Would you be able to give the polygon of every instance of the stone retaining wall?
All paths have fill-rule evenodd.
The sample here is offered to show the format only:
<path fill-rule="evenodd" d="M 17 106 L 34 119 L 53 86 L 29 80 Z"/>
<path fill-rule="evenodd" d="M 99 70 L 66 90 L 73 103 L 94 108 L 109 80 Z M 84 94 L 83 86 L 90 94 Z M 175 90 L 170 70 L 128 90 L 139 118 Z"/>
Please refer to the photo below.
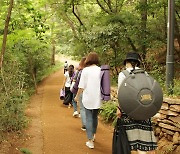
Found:
<path fill-rule="evenodd" d="M 155 134 L 157 137 L 159 141 L 161 138 L 165 138 L 169 141 L 172 142 L 173 145 L 175 145 L 179 146 L 180 144 L 180 99 L 175 99 L 165 98 L 164 97 L 162 106 L 158 113 L 152 118 L 154 125 Z M 113 87 L 112 89 L 111 87 L 111 95 L 112 101 L 117 101 L 117 88 Z"/>
<path fill-rule="evenodd" d="M 165 98 L 164 97 L 162 106 L 159 112 L 153 117 L 153 121 L 155 124 L 155 135 L 160 139 L 163 137 L 167 138 L 169 141 L 173 142 L 174 145 L 179 145 L 180 143 L 180 107 L 180 99 L 175 99 Z"/>

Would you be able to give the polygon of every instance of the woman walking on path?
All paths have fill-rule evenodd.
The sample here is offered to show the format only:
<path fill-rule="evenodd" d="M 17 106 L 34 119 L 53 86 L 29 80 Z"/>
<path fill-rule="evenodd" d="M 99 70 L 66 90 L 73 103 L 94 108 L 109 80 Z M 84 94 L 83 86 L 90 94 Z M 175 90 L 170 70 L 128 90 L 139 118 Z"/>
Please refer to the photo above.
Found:
<path fill-rule="evenodd" d="M 85 63 L 86 57 L 83 57 L 80 62 L 79 65 L 78 70 L 76 74 L 76 79 L 75 79 L 76 81 L 72 89 L 71 88 L 72 93 L 76 96 L 78 89 L 78 87 L 81 76 L 82 71 L 85 66 Z M 81 129 L 84 131 L 86 130 L 86 122 L 85 109 L 83 104 L 82 103 L 82 92 L 79 97 L 79 99 L 80 113 L 82 125 Z M 73 115 L 74 117 L 74 113 L 75 113 L 74 111 Z M 73 101 L 75 101 L 74 98 Z"/>
<path fill-rule="evenodd" d="M 119 109 L 117 109 L 117 115 L 120 119 L 121 123 L 124 127 L 126 131 L 130 148 L 131 151 L 140 154 L 146 154 L 149 150 L 149 153 L 154 154 L 155 154 L 155 151 L 153 151 L 157 148 L 157 144 L 153 131 L 151 121 L 151 119 L 143 120 L 134 120 L 131 118 L 125 113 Z M 138 54 L 134 52 L 129 52 L 127 55 L 125 61 L 124 59 L 124 64 L 126 68 L 127 71 L 131 72 L 132 70 L 139 69 L 140 62 L 139 58 L 140 58 L 139 54 Z M 120 72 L 119 74 L 118 81 L 118 90 L 123 80 L 127 77 L 125 77 L 124 73 Z M 121 92 L 120 90 L 119 93 Z"/>
<path fill-rule="evenodd" d="M 73 65 L 69 65 L 67 73 L 66 71 L 64 75 L 65 77 L 63 84 L 63 89 L 65 89 L 65 98 L 63 104 L 68 105 L 69 105 L 68 108 L 72 107 L 71 106 L 73 95 L 71 91 L 70 92 L 70 87 L 72 83 L 72 81 L 74 74 L 74 66 Z"/>
<path fill-rule="evenodd" d="M 74 89 L 75 83 L 76 83 L 79 71 L 78 68 L 79 66 L 74 67 L 76 68 L 75 71 L 75 75 L 74 75 L 70 89 L 70 90 L 73 94 L 72 103 L 74 111 L 73 113 L 73 117 L 77 118 L 78 116 L 79 118 L 79 114 L 77 108 L 77 103 L 74 99 L 76 95 L 78 89 L 76 90 Z"/>
<path fill-rule="evenodd" d="M 82 72 L 79 84 L 79 89 L 76 97 L 75 98 L 76 101 L 78 101 L 80 94 L 83 93 L 82 96 L 82 102 L 85 108 L 86 118 L 86 129 L 88 140 L 86 143 L 86 146 L 92 149 L 94 148 L 94 141 L 97 128 L 98 124 L 98 111 L 101 106 L 101 102 L 100 85 L 100 76 L 101 68 L 97 66 L 99 63 L 99 59 L 97 53 L 93 52 L 90 52 L 87 57 L 85 63 L 85 67 Z"/>

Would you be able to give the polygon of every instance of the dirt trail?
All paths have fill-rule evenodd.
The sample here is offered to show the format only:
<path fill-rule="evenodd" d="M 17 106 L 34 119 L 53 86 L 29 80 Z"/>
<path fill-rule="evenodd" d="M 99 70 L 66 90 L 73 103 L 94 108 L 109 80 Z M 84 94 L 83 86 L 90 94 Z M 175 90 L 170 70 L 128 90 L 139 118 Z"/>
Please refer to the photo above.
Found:
<path fill-rule="evenodd" d="M 32 117 L 32 121 L 31 125 L 27 131 L 27 133 L 30 137 L 28 141 L 26 141 L 24 147 L 30 150 L 34 154 L 73 154 L 71 153 L 80 154 L 111 154 L 112 136 L 112 128 L 110 128 L 99 121 L 95 144 L 95 149 L 90 149 L 85 146 L 85 142 L 87 141 L 86 133 L 81 130 L 81 122 L 80 118 L 75 118 L 72 116 L 73 112 L 72 108 L 69 109 L 61 103 L 63 102 L 59 100 L 59 90 L 62 86 L 63 78 L 64 78 L 62 69 L 46 78 L 41 84 L 38 88 L 38 94 L 33 96 L 31 99 L 31 102 L 27 111 L 27 114 Z"/>

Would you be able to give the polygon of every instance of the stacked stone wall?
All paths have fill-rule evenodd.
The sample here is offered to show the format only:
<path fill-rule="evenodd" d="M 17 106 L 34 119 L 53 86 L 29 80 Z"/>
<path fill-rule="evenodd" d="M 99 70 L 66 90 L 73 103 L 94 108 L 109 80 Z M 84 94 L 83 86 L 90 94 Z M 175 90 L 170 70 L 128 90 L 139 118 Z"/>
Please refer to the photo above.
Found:
<path fill-rule="evenodd" d="M 159 111 L 153 118 L 152 116 L 152 121 L 154 125 L 154 131 L 157 138 L 159 140 L 163 139 L 166 140 L 170 141 L 175 147 L 179 147 L 180 143 L 180 99 L 164 98 L 163 101 L 163 103 L 160 110 Z M 111 87 L 111 95 L 112 101 L 118 102 L 117 89 L 118 88 L 113 87 L 112 89 Z"/>
<path fill-rule="evenodd" d="M 157 136 L 159 140 L 163 137 L 170 141 L 175 145 L 179 145 L 180 143 L 180 99 L 176 99 L 164 98 L 162 106 L 159 112 L 153 117 L 153 121 L 155 125 L 155 135 Z"/>

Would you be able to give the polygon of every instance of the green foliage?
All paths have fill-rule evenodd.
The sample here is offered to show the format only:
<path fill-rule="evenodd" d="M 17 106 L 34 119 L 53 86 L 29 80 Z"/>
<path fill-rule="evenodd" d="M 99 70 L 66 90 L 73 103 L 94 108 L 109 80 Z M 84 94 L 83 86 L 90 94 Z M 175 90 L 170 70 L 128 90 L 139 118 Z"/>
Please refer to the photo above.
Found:
<path fill-rule="evenodd" d="M 39 77 L 39 81 L 41 81 L 46 77 L 55 72 L 59 70 L 59 68 L 63 68 L 61 67 L 65 64 L 64 63 L 60 63 L 58 60 L 56 63 L 56 65 L 52 65 L 41 71 L 41 76 Z"/>
<path fill-rule="evenodd" d="M 19 68 L 18 63 L 14 63 L 13 61 L 9 61 L 7 66 L 6 62 L 4 65 L 4 71 L 1 72 L 0 79 L 0 101 L 1 99 L 0 108 L 0 129 L 1 127 L 0 133 L 6 131 L 16 131 L 20 130 L 26 126 L 27 124 L 27 119 L 25 118 L 24 111 L 25 105 L 28 98 L 26 93 L 24 89 L 25 80 L 25 75 Z"/>
<path fill-rule="evenodd" d="M 32 154 L 32 153 L 29 149 L 25 148 L 21 148 L 20 151 L 24 154 Z"/>
<path fill-rule="evenodd" d="M 155 51 L 166 46 L 167 14 L 167 1 L 162 0 L 158 1 L 150 1 L 146 4 L 143 4 L 139 1 L 117 0 L 112 0 L 107 3 L 101 0 L 99 5 L 96 1 L 86 0 L 77 0 L 73 1 L 69 0 L 64 1 L 60 0 L 39 0 L 35 1 L 29 0 L 16 0 L 14 4 L 9 27 L 6 51 L 4 57 L 4 68 L 0 78 L 0 125 L 1 131 L 19 130 L 26 126 L 27 122 L 24 115 L 24 108 L 29 95 L 28 91 L 34 92 L 32 89 L 35 77 L 38 83 L 54 69 L 58 69 L 59 65 L 55 68 L 51 66 L 51 61 L 52 51 L 51 47 L 54 40 L 57 54 L 58 52 L 80 58 L 86 55 L 89 51 L 94 50 L 99 54 L 101 63 L 111 65 L 112 85 L 117 85 L 117 80 L 118 74 L 122 66 L 122 62 L 125 56 L 126 52 L 135 50 L 141 54 L 146 54 L 152 51 L 145 60 L 151 69 L 150 73 L 161 85 L 165 91 L 165 66 L 160 65 L 151 58 Z M 114 113 L 116 109 L 114 102 L 109 102 L 104 104 L 100 112 L 105 121 L 110 121 L 115 119 Z M 8 1 L 0 1 L 0 42 L 2 42 L 5 21 L 7 13 Z M 177 26 L 180 22 L 178 12 L 180 9 L 180 2 L 176 0 L 176 14 Z M 175 79 L 174 94 L 179 96 L 179 78 Z M 147 11 L 147 20 L 142 20 L 142 14 Z M 73 14 L 72 10 L 74 1 L 75 9 Z M 176 36 L 180 36 L 175 29 Z M 146 29 L 142 28 L 144 22 Z M 145 45 L 145 51 L 141 50 Z M 1 48 L 2 43 L 0 43 Z"/>
<path fill-rule="evenodd" d="M 30 95 L 34 92 L 33 85 L 34 80 L 32 75 L 34 72 L 37 82 L 41 80 L 44 76 L 44 74 L 47 74 L 46 71 L 49 70 L 51 61 L 50 62 L 51 56 L 51 50 L 48 44 L 49 40 L 44 41 L 39 39 L 36 34 L 32 29 L 24 29 L 26 30 L 19 29 L 8 35 L 6 50 L 4 57 L 3 69 L 0 76 L 0 101 L 1 99 L 0 106 L 0 133 L 10 131 L 19 131 L 26 127 L 28 123 L 28 120 L 24 112 L 26 105 Z M 2 42 L 2 37 L 0 37 L 0 42 Z"/>
<path fill-rule="evenodd" d="M 164 91 L 164 95 L 168 97 L 178 98 L 179 100 L 180 96 L 180 87 L 179 89 L 180 85 L 180 80 L 176 79 L 174 79 L 173 83 L 174 81 L 174 86 L 171 88 L 173 92 L 173 94 L 169 94 L 166 88 Z M 167 86 L 165 85 L 164 85 L 165 87 Z"/>
<path fill-rule="evenodd" d="M 159 64 L 158 63 L 156 60 L 149 59 L 148 61 L 151 61 L 151 64 L 152 66 L 149 72 L 148 73 L 152 76 L 158 81 L 161 86 L 162 90 L 163 88 L 164 95 L 167 95 L 168 97 L 168 93 L 166 87 L 166 77 L 165 72 L 164 74 L 166 68 L 164 68 L 166 67 Z M 179 97 L 180 95 L 180 87 L 179 89 L 180 83 L 179 77 L 177 74 L 177 78 L 175 75 L 174 80 L 174 87 L 171 89 L 173 89 L 173 93 L 172 97 Z"/>
<path fill-rule="evenodd" d="M 152 67 L 150 72 L 148 73 L 150 74 L 159 82 L 162 87 L 164 87 L 165 76 L 163 72 L 164 72 L 164 68 L 158 64 L 156 64 L 158 63 L 154 61 L 154 63 L 153 67 Z"/>
<path fill-rule="evenodd" d="M 27 84 L 31 85 L 33 81 L 32 74 L 32 72 L 34 72 L 37 78 L 37 81 L 39 81 L 43 74 L 43 71 L 47 69 L 50 65 L 51 51 L 49 46 L 46 42 L 38 40 L 36 37 L 34 32 L 30 30 L 22 30 L 20 31 L 15 31 L 13 34 L 9 35 L 9 38 L 7 44 L 7 53 L 5 57 L 5 61 L 8 61 L 9 58 L 7 54 L 14 56 L 15 61 L 16 61 L 20 62 L 20 66 L 22 70 L 27 74 L 26 79 L 25 79 Z"/>
<path fill-rule="evenodd" d="M 176 98 L 176 96 L 180 97 L 180 87 L 179 89 L 180 85 L 180 80 L 175 79 L 174 82 L 174 86 L 173 90 L 174 94 L 173 94 Z"/>
<path fill-rule="evenodd" d="M 100 109 L 99 113 L 102 118 L 105 122 L 111 122 L 115 121 L 117 116 L 116 117 L 117 103 L 116 102 L 108 101 L 109 102 L 104 102 L 104 103 Z"/>

